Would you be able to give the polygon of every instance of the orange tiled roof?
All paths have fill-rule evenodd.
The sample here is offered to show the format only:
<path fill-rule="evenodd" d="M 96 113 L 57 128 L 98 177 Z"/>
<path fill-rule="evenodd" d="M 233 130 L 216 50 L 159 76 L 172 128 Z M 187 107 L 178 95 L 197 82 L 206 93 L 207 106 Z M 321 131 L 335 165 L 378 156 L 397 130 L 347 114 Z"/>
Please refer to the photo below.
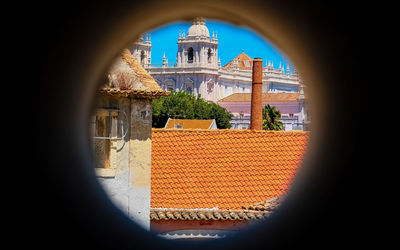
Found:
<path fill-rule="evenodd" d="M 226 69 L 228 68 L 232 68 L 234 67 L 234 63 L 237 59 L 238 63 L 238 66 L 240 70 L 252 70 L 253 60 L 251 57 L 246 54 L 247 53 L 242 52 L 236 57 L 225 65 L 222 67 Z"/>
<path fill-rule="evenodd" d="M 182 125 L 182 129 L 209 129 L 212 124 L 214 120 L 199 120 L 179 119 L 169 119 L 167 123 L 165 128 L 173 129 L 174 128 L 174 124 L 180 124 Z"/>
<path fill-rule="evenodd" d="M 204 209 L 217 208 L 221 210 L 238 209 L 262 201 L 268 200 L 286 193 L 293 178 L 303 158 L 308 142 L 309 133 L 300 131 L 293 132 L 279 131 L 233 130 L 183 130 L 153 129 L 152 137 L 151 208 L 182 209 Z"/>
<path fill-rule="evenodd" d="M 301 93 L 263 93 L 263 102 L 291 102 L 298 101 L 300 94 Z M 218 101 L 219 102 L 251 102 L 251 93 L 237 93 L 230 95 Z"/>
<path fill-rule="evenodd" d="M 266 201 L 258 202 L 249 206 L 243 206 L 242 208 L 246 210 L 265 211 L 275 211 L 282 203 L 286 198 L 286 195 L 282 195 L 268 200 Z"/>

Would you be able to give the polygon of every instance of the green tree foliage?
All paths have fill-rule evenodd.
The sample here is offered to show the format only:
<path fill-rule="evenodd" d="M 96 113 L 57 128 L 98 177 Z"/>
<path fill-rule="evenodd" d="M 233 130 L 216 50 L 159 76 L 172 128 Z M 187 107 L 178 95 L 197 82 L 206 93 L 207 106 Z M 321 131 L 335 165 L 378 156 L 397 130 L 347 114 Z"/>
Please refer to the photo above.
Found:
<path fill-rule="evenodd" d="M 275 106 L 271 106 L 268 104 L 263 108 L 262 112 L 263 120 L 263 130 L 282 130 L 283 128 L 284 127 L 282 122 L 278 120 L 281 118 L 281 114 L 280 111 L 276 110 Z"/>
<path fill-rule="evenodd" d="M 231 128 L 231 124 L 230 122 L 233 115 L 224 108 L 214 103 L 209 103 L 200 97 L 196 97 L 186 91 L 172 91 L 170 96 L 163 97 L 153 100 L 152 108 L 153 116 L 152 118 L 153 122 L 152 126 L 158 128 L 164 127 L 169 117 L 179 119 L 215 119 L 219 129 L 224 129 Z"/>
<path fill-rule="evenodd" d="M 210 108 L 210 112 L 209 119 L 215 119 L 217 124 L 217 127 L 221 129 L 226 129 L 231 128 L 231 120 L 233 116 L 232 113 L 229 112 L 224 108 L 215 103 L 211 103 L 210 105 L 209 103 Z"/>

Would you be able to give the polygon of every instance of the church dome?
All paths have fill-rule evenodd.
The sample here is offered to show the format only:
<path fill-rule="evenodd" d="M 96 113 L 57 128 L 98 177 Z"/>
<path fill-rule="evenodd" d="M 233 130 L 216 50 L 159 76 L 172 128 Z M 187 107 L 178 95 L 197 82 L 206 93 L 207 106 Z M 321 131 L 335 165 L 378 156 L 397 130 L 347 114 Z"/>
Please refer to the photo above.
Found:
<path fill-rule="evenodd" d="M 205 25 L 205 18 L 195 18 L 193 22 L 192 21 L 192 25 L 189 29 L 187 33 L 187 37 L 205 37 L 209 38 L 210 37 L 208 28 Z"/>

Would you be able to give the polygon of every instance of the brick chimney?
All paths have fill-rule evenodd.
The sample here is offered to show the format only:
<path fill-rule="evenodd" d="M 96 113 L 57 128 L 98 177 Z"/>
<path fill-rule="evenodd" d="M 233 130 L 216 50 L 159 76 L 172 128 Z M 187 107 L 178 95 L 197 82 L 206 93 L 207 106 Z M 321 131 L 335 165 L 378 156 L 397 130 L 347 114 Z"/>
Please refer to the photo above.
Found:
<path fill-rule="evenodd" d="M 254 58 L 253 62 L 252 77 L 252 84 L 251 107 L 251 120 L 250 129 L 261 130 L 262 130 L 262 79 L 263 67 L 263 63 L 261 58 Z"/>

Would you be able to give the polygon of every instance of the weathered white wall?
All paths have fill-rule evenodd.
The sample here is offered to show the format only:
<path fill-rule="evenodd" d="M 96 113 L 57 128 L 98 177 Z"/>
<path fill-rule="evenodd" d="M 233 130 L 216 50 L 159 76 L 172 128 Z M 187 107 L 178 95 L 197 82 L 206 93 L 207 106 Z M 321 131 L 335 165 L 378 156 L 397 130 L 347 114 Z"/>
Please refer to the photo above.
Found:
<path fill-rule="evenodd" d="M 145 229 L 150 230 L 150 217 L 151 167 L 151 129 L 152 117 L 151 100 L 147 99 L 131 99 L 131 105 L 130 152 L 130 160 L 129 158 L 130 172 L 129 203 L 129 214 L 137 223 L 145 228 Z"/>
<path fill-rule="evenodd" d="M 118 98 L 102 97 L 97 107 L 117 107 L 120 111 L 116 121 L 117 127 L 117 137 L 121 137 L 123 134 L 122 128 L 128 131 L 124 139 L 120 140 L 111 140 L 110 155 L 110 168 L 96 168 L 98 179 L 113 202 L 124 212 L 138 224 L 147 230 L 150 230 L 150 204 L 151 152 L 151 124 L 152 120 L 151 105 L 151 100 L 147 99 L 138 99 Z M 126 116 L 122 113 L 125 112 Z"/>
<path fill-rule="evenodd" d="M 128 205 L 129 197 L 128 193 L 129 187 L 129 141 L 130 131 L 128 131 L 124 139 L 118 140 L 109 140 L 111 145 L 110 150 L 110 165 L 108 169 L 97 169 L 98 180 L 102 185 L 112 201 L 124 212 L 128 215 Z M 122 127 L 126 131 L 129 127 L 130 100 L 126 98 L 120 99 L 102 98 L 99 103 L 98 107 L 112 107 L 119 108 L 118 116 L 116 120 L 114 120 L 113 125 L 117 125 L 116 133 L 116 137 L 123 137 Z M 123 113 L 124 111 L 127 115 L 128 121 Z"/>

